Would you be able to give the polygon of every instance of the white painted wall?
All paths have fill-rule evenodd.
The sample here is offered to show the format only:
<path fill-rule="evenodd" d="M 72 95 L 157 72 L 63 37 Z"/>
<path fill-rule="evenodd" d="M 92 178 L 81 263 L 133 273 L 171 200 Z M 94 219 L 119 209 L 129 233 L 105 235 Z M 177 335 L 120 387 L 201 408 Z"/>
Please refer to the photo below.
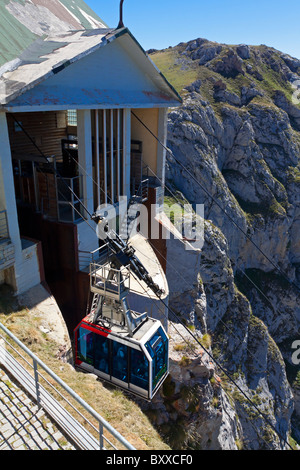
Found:
<path fill-rule="evenodd" d="M 15 250 L 15 259 L 14 268 L 9 276 L 10 282 L 15 289 L 17 294 L 21 294 L 30 288 L 40 283 L 40 276 L 37 252 L 37 247 L 35 243 L 23 250 L 18 221 L 16 201 L 14 185 L 12 162 L 9 137 L 5 112 L 0 112 L 0 140 L 1 144 L 0 149 L 0 210 L 7 210 L 7 219 L 10 238 Z"/>
<path fill-rule="evenodd" d="M 88 255 L 88 253 L 80 253 L 81 252 L 91 252 L 95 250 L 99 247 L 99 241 L 97 236 L 95 232 L 96 228 L 96 224 L 92 221 L 88 221 L 88 224 L 83 220 L 77 224 L 78 247 L 79 253 L 79 268 L 81 270 L 85 269 L 89 264 L 91 260 Z"/>
<path fill-rule="evenodd" d="M 158 126 L 158 136 L 159 142 L 157 142 L 157 176 L 161 181 L 164 186 L 165 180 L 165 170 L 166 156 L 166 152 L 165 148 L 167 144 L 167 119 L 168 109 L 163 108 L 159 109 Z M 159 143 L 160 141 L 164 146 L 164 147 Z"/>
<path fill-rule="evenodd" d="M 129 202 L 130 196 L 130 177 L 131 155 L 131 110 L 129 109 L 125 109 L 124 116 L 124 134 L 125 142 L 124 140 L 125 146 L 125 164 L 124 173 L 125 181 L 124 192 L 124 196 L 126 196 Z"/>
<path fill-rule="evenodd" d="M 21 255 L 16 259 L 15 268 L 15 276 L 16 280 L 17 294 L 21 294 L 25 292 L 36 285 L 40 284 L 40 275 L 38 258 L 37 251 L 37 244 L 32 243 L 27 247 L 21 250 Z"/>
<path fill-rule="evenodd" d="M 21 252 L 21 244 L 18 221 L 16 201 L 14 187 L 13 171 L 9 137 L 5 112 L 0 112 L 0 143 L 1 141 L 0 150 L 0 210 L 7 210 L 7 219 L 9 232 L 11 240 L 15 247 L 16 252 Z"/>
<path fill-rule="evenodd" d="M 93 183 L 91 178 L 93 174 L 92 155 L 92 143 L 91 138 L 92 134 L 91 123 L 91 110 L 77 110 L 77 125 L 78 147 L 78 152 L 79 172 L 82 176 L 84 205 L 91 215 L 94 211 L 93 206 L 94 206 L 93 199 Z M 87 217 L 88 213 L 83 215 Z"/>

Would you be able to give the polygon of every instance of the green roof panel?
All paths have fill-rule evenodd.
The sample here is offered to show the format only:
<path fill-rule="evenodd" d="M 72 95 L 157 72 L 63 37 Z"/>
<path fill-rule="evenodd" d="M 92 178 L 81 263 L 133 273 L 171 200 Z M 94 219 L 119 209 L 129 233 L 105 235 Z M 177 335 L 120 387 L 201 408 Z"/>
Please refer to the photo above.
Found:
<path fill-rule="evenodd" d="M 5 4 L 0 3 L 0 66 L 4 65 L 5 63 L 17 58 L 26 48 L 36 40 L 38 36 L 30 31 L 30 30 L 21 24 L 14 16 L 10 14 L 6 8 L 6 6 L 9 2 L 9 0 L 5 0 Z M 21 2 L 21 0 L 17 0 L 15 1 Z"/>
<path fill-rule="evenodd" d="M 83 0 L 2 0 L 0 3 L 0 67 L 9 62 L 20 57 L 22 53 L 26 50 L 37 40 L 56 33 L 65 31 L 83 29 L 94 29 L 98 27 L 106 27 L 106 25 Z"/>
<path fill-rule="evenodd" d="M 90 23 L 87 19 L 82 12 L 86 13 L 88 15 L 93 19 L 103 24 L 103 26 L 107 27 L 107 26 L 100 17 L 98 17 L 92 9 L 82 0 L 76 0 L 75 2 L 72 0 L 60 0 L 63 5 L 69 10 L 75 14 L 75 15 L 80 21 L 82 25 L 85 29 L 89 29 L 91 28 L 91 24 Z"/>

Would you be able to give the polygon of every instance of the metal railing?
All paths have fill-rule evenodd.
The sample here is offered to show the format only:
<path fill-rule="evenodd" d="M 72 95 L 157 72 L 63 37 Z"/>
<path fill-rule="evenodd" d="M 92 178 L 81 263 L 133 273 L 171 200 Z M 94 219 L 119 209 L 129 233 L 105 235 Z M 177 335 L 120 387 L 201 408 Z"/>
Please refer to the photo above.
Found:
<path fill-rule="evenodd" d="M 81 195 L 82 191 L 82 176 L 70 177 L 62 177 L 56 176 L 57 192 L 58 214 L 58 219 L 61 221 L 74 222 L 82 217 L 80 215 L 82 208 L 82 199 Z"/>
<path fill-rule="evenodd" d="M 9 238 L 9 234 L 7 218 L 7 214 L 6 210 L 2 210 L 1 212 L 0 210 L 0 239 L 4 239 Z"/>
<path fill-rule="evenodd" d="M 148 178 L 144 178 L 140 183 L 139 187 L 137 188 L 136 195 L 141 198 L 141 202 L 144 202 L 148 200 L 149 184 L 149 180 Z"/>
<path fill-rule="evenodd" d="M 136 450 L 133 446 L 64 382 L 20 341 L 0 322 L 0 364 L 6 369 L 37 403 L 56 423 L 80 450 L 118 450 L 117 445 L 122 445 L 121 449 Z M 41 374 L 39 368 L 47 374 L 48 378 Z M 61 389 L 69 396 L 64 396 Z M 21 348 L 22 354 L 17 348 Z M 40 383 L 43 379 L 45 384 Z M 9 340 L 14 341 L 12 345 Z"/>
<path fill-rule="evenodd" d="M 145 178 L 137 182 L 134 177 L 131 182 L 131 190 L 132 194 L 131 198 L 136 200 L 138 202 L 146 202 L 148 198 L 149 184 L 149 178 Z"/>
<path fill-rule="evenodd" d="M 109 248 L 108 244 L 105 244 L 105 245 L 96 249 L 92 251 L 78 250 L 79 269 L 84 269 L 92 264 L 96 262 L 100 264 L 102 260 L 106 260 L 109 256 Z"/>
<path fill-rule="evenodd" d="M 147 178 L 149 182 L 149 186 L 154 187 L 161 186 L 163 183 L 152 169 L 142 160 L 142 164 L 144 165 L 142 169 L 142 178 L 145 179 Z"/>
<path fill-rule="evenodd" d="M 97 293 L 101 295 L 109 297 L 119 301 L 129 292 L 130 288 L 130 265 L 124 267 L 126 268 L 122 270 L 118 269 L 114 269 L 108 265 L 101 265 L 93 262 L 90 266 L 90 287 L 92 292 Z"/>
<path fill-rule="evenodd" d="M 54 220 L 57 220 L 61 222 L 69 222 L 73 223 L 85 218 L 86 216 L 83 206 L 82 189 L 82 176 L 81 175 L 74 177 L 55 177 L 56 191 L 57 197 L 42 196 L 40 200 L 40 207 L 41 213 Z"/>

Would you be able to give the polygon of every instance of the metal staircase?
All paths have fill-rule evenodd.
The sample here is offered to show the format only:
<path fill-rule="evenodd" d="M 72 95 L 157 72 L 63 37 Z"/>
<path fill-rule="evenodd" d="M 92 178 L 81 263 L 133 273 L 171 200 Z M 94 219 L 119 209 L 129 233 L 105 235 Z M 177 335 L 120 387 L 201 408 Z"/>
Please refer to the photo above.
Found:
<path fill-rule="evenodd" d="M 134 227 L 134 222 L 139 215 L 139 205 L 143 204 L 148 200 L 149 188 L 149 179 L 147 178 L 140 182 L 134 195 L 132 195 L 129 201 L 126 214 L 121 223 L 119 230 L 120 237 L 123 239 L 128 240 L 132 231 Z"/>

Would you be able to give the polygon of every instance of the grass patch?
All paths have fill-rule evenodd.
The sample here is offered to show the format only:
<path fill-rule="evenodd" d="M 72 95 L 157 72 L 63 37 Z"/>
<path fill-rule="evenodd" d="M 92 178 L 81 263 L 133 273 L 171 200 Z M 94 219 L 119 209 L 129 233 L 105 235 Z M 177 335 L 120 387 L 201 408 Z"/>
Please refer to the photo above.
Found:
<path fill-rule="evenodd" d="M 192 83 L 197 79 L 201 79 L 201 94 L 205 100 L 207 100 L 219 117 L 221 117 L 221 109 L 224 103 L 214 101 L 214 82 L 220 80 L 226 84 L 226 90 L 230 93 L 234 93 L 240 96 L 242 87 L 249 87 L 254 83 L 256 89 L 262 92 L 263 96 L 257 96 L 252 99 L 251 103 L 262 106 L 278 109 L 273 100 L 276 91 L 281 91 L 290 103 L 294 90 L 291 85 L 286 79 L 282 71 L 285 64 L 278 51 L 264 46 L 251 46 L 251 55 L 249 59 L 243 61 L 243 66 L 244 74 L 240 73 L 235 77 L 226 77 L 213 71 L 211 67 L 224 56 L 228 53 L 229 47 L 236 47 L 223 45 L 222 52 L 209 62 L 209 68 L 205 65 L 198 66 L 199 60 L 192 60 L 187 54 L 181 55 L 185 49 L 187 44 L 180 44 L 180 45 L 160 51 L 151 54 L 151 58 L 168 80 L 172 84 L 179 94 L 184 95 L 184 88 Z M 208 47 L 216 44 L 211 43 L 206 45 Z M 251 74 L 246 67 L 251 67 Z M 262 79 L 258 79 L 259 75 Z"/>
<path fill-rule="evenodd" d="M 287 172 L 288 183 L 300 184 L 300 169 L 297 165 L 297 167 L 288 167 L 288 174 Z"/>
<path fill-rule="evenodd" d="M 96 376 L 76 371 L 70 364 L 66 364 L 58 360 L 57 355 L 60 346 L 51 338 L 40 330 L 40 317 L 31 314 L 27 309 L 18 307 L 16 300 L 12 295 L 11 290 L 5 286 L 0 286 L 0 321 L 41 360 L 96 411 L 102 416 L 134 446 L 139 450 L 149 450 L 153 449 L 168 450 L 169 446 L 165 443 L 133 397 L 124 393 L 119 389 L 108 385 L 96 379 Z M 78 404 L 74 405 L 79 408 Z"/>
<path fill-rule="evenodd" d="M 199 74 L 198 67 L 196 67 L 196 64 L 191 63 L 185 66 L 177 61 L 180 60 L 180 56 L 176 50 L 171 49 L 155 53 L 150 56 L 153 61 L 166 78 L 176 90 L 179 93 L 189 84 L 193 82 L 199 78 Z"/>
<path fill-rule="evenodd" d="M 192 362 L 192 361 L 189 357 L 185 356 L 183 356 L 179 362 L 179 365 L 183 367 L 185 367 L 189 366 Z"/>
<path fill-rule="evenodd" d="M 209 349 L 210 348 L 212 344 L 212 340 L 211 336 L 207 333 L 206 334 L 205 333 L 201 339 L 201 342 L 206 349 Z"/>

